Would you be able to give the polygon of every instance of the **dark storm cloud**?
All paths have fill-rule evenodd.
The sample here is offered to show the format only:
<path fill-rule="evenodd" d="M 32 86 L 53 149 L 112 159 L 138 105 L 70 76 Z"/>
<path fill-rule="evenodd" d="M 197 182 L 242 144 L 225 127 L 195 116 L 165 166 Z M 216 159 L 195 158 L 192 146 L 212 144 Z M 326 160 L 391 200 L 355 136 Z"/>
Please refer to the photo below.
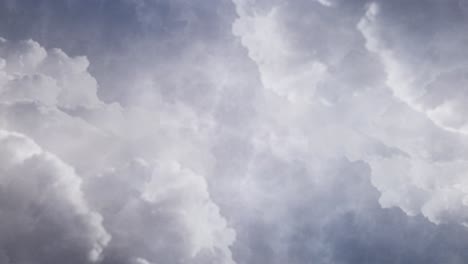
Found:
<path fill-rule="evenodd" d="M 0 36 L 0 62 L 0 128 L 9 131 L 0 137 L 0 196 L 5 197 L 0 204 L 0 253 L 0 261 L 13 264 L 61 262 L 135 264 L 177 263 L 216 264 L 308 263 L 331 264 L 384 263 L 467 263 L 465 246 L 468 241 L 466 197 L 467 141 L 464 131 L 465 38 L 466 6 L 465 1 L 395 1 L 333 0 L 301 1 L 260 0 L 210 1 L 89 0 L 81 1 L 4 1 L 0 1 Z M 51 187 L 44 196 L 37 188 L 40 184 Z M 23 162 L 10 158 L 25 154 Z M 59 222 L 58 232 L 52 231 L 52 224 Z"/>

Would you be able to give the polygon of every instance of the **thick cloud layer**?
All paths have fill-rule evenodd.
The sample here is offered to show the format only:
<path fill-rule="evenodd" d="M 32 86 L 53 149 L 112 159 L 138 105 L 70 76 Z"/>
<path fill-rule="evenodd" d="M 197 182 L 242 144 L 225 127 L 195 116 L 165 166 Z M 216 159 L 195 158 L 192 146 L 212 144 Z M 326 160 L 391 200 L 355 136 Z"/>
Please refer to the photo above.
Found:
<path fill-rule="evenodd" d="M 144 148 L 157 143 L 158 139 L 151 135 L 150 142 L 137 143 L 143 135 L 154 132 L 155 126 L 146 129 L 142 126 L 151 113 L 142 109 L 127 109 L 101 102 L 96 96 L 97 82 L 87 71 L 88 61 L 82 57 L 70 58 L 60 50 L 55 49 L 47 51 L 34 41 L 11 42 L 3 40 L 1 48 L 3 55 L 1 98 L 1 123 L 3 128 L 28 135 L 45 148 L 59 155 L 68 165 L 48 154 L 42 154 L 42 149 L 26 137 L 6 132 L 2 145 L 2 184 L 6 184 L 4 196 L 12 201 L 3 205 L 2 229 L 8 230 L 2 250 L 4 257 L 12 263 L 45 263 L 77 259 L 77 263 L 85 263 L 84 256 L 89 255 L 88 261 L 108 263 L 183 263 L 191 262 L 210 263 L 232 263 L 231 253 L 228 247 L 233 242 L 235 235 L 210 198 L 204 177 L 184 168 L 176 159 L 178 154 L 165 153 L 171 149 L 155 148 L 145 153 Z M 164 140 L 176 140 L 179 128 L 168 125 L 163 127 L 170 133 Z M 126 128 L 134 121 L 135 133 Z M 46 248 L 38 248 L 31 240 Z M 70 245 L 61 243 L 63 238 Z M 162 117 L 160 122 L 168 122 Z M 108 123 L 98 123 L 104 119 Z M 41 201 L 37 206 L 33 201 Z"/>
<path fill-rule="evenodd" d="M 171 1 L 130 0 L 68 1 L 0 1 L 0 72 L 0 214 L 0 262 L 21 264 L 58 262 L 118 264 L 179 263 L 213 264 L 308 263 L 467 263 L 466 246 L 468 241 L 467 152 L 465 93 L 467 4 L 463 1 L 410 1 L 322 0 L 310 1 L 248 0 L 192 2 L 183 0 Z"/>

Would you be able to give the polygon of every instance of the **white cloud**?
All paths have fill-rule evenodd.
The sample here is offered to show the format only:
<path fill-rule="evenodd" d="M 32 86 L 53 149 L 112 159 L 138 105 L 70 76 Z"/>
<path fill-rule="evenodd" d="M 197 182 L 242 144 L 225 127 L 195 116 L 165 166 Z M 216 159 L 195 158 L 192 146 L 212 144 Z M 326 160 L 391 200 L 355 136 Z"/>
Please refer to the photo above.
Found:
<path fill-rule="evenodd" d="M 329 7 L 333 6 L 333 3 L 331 1 L 327 0 L 318 0 L 316 1 L 323 5 Z"/>
<path fill-rule="evenodd" d="M 398 206 L 411 215 L 422 214 L 435 223 L 443 223 L 452 222 L 466 224 L 466 184 L 463 176 L 467 170 L 467 161 L 465 128 L 465 87 L 464 80 L 466 64 L 466 56 L 459 54 L 459 58 L 451 60 L 454 51 L 446 49 L 438 38 L 443 34 L 448 34 L 451 41 L 457 42 L 460 36 L 452 35 L 437 25 L 425 25 L 425 21 L 438 19 L 430 16 L 435 14 L 430 12 L 435 4 L 429 1 L 429 13 L 421 16 L 429 19 L 423 21 L 418 18 L 406 28 L 392 20 L 401 11 L 383 3 L 373 3 L 368 6 L 366 13 L 359 23 L 358 28 L 366 39 L 366 47 L 380 58 L 386 74 L 386 83 L 395 97 L 403 102 L 399 108 L 404 109 L 406 105 L 421 113 L 422 118 L 408 110 L 392 113 L 398 108 L 390 109 L 379 123 L 383 132 L 387 125 L 387 136 L 378 131 L 377 137 L 405 151 L 408 156 L 399 156 L 381 159 L 369 160 L 373 172 L 372 181 L 382 193 L 380 200 L 383 207 Z M 421 35 L 411 31 L 416 24 L 431 34 Z M 414 122 L 417 118 L 424 122 Z M 431 120 L 432 124 L 428 123 L 425 118 Z M 407 12 L 415 11 L 411 7 Z M 394 129 L 389 130 L 387 124 Z"/>
<path fill-rule="evenodd" d="M 309 102 L 319 82 L 327 72 L 327 67 L 321 62 L 317 60 L 298 64 L 297 60 L 302 54 L 296 53 L 286 37 L 282 33 L 283 29 L 279 21 L 279 17 L 280 7 L 272 7 L 266 14 L 242 15 L 233 23 L 233 34 L 240 37 L 242 43 L 247 49 L 250 57 L 258 66 L 260 73 L 261 80 L 265 89 L 269 89 L 293 102 L 301 101 Z M 240 14 L 246 13 L 246 11 L 240 10 Z M 238 9 L 244 8 L 238 4 Z"/>
<path fill-rule="evenodd" d="M 72 168 L 53 155 L 44 151 L 30 139 L 23 135 L 1 130 L 0 135 L 0 150 L 1 184 L 0 194 L 2 198 L 0 209 L 1 218 L 0 223 L 1 243 L 0 250 L 7 263 L 56 262 L 82 263 L 86 261 L 97 261 L 110 239 L 109 235 L 103 226 L 101 215 L 91 209 L 84 199 L 84 195 L 81 189 L 81 179 Z M 50 249 L 57 247 L 63 249 L 52 254 L 49 253 Z"/>
<path fill-rule="evenodd" d="M 23 30 L 6 30 L 16 39 L 20 36 L 35 36 L 46 48 L 33 41 L 0 41 L 0 128 L 21 133 L 35 142 L 31 151 L 13 144 L 5 155 L 0 154 L 0 162 L 12 164 L 10 151 L 28 156 L 32 153 L 48 153 L 73 170 L 73 177 L 81 181 L 80 198 L 88 210 L 102 216 L 101 226 L 113 239 L 96 247 L 90 240 L 66 240 L 73 245 L 83 245 L 72 253 L 77 263 L 95 247 L 102 264 L 227 263 L 308 263 L 312 259 L 317 263 L 464 263 L 465 231 L 453 223 L 466 224 L 466 200 L 467 139 L 462 132 L 465 125 L 464 60 L 462 54 L 449 52 L 462 48 L 442 41 L 444 36 L 458 43 L 463 39 L 443 30 L 431 31 L 425 11 L 399 15 L 422 5 L 415 2 L 399 0 L 366 5 L 366 1 L 252 1 L 248 0 L 199 2 L 183 1 L 112 1 L 81 2 L 72 1 L 62 5 L 52 1 L 45 0 L 29 4 L 17 3 L 14 11 L 7 11 L 8 21 L 38 21 L 14 24 Z M 68 253 L 63 247 L 41 252 L 43 257 L 38 264 L 50 263 Z M 431 6 L 431 0 L 423 8 L 432 15 L 446 9 Z M 0 262 L 12 260 L 11 249 L 0 252 Z M 34 187 L 36 182 L 17 182 L 18 188 Z M 25 175 L 36 175 L 29 164 L 23 164 Z M 76 227 L 65 225 L 62 234 L 75 233 Z M 69 54 L 88 54 L 89 58 L 70 56 L 54 46 L 63 48 Z M 42 243 L 54 237 L 30 235 Z M 106 104 L 97 96 L 98 90 L 103 99 L 120 101 Z M 40 197 L 40 193 L 30 192 L 30 200 Z M 439 37 L 426 39 L 422 31 Z M 97 231 L 86 238 L 100 237 Z M 450 224 L 437 226 L 429 222 Z M 55 207 L 64 203 L 52 201 Z M 33 214 L 25 209 L 22 215 Z M 60 193 L 67 198 L 68 190 Z"/>
<path fill-rule="evenodd" d="M 366 47 L 371 51 L 377 54 L 381 60 L 387 74 L 386 82 L 389 87 L 398 98 L 412 106 L 415 110 L 423 112 L 440 127 L 452 131 L 466 133 L 466 121 L 463 114 L 466 103 L 465 79 L 468 59 L 464 54 L 457 54 L 464 40 L 463 33 L 457 31 L 453 32 L 448 31 L 438 25 L 428 24 L 419 18 L 415 19 L 406 29 L 397 23 L 393 25 L 386 19 L 391 19 L 392 12 L 400 12 L 389 7 L 389 14 L 385 14 L 387 5 L 383 4 L 382 8 L 378 3 L 371 3 L 367 9 L 367 13 L 359 22 L 358 27 L 366 40 Z M 407 31 L 416 30 L 414 26 L 419 26 L 430 32 L 429 34 L 418 34 Z M 461 22 L 458 14 L 449 13 L 443 15 L 451 16 L 450 21 Z M 423 16 L 429 19 L 437 20 L 437 17 L 431 19 L 431 15 L 440 16 L 442 15 L 432 12 Z M 451 6 L 458 5 L 453 0 L 447 4 Z M 436 5 L 429 1 L 430 8 Z M 446 44 L 448 38 L 451 44 Z M 408 12 L 413 12 L 412 8 Z M 380 14 L 380 10 L 385 15 Z"/>
<path fill-rule="evenodd" d="M 440 63 L 416 57 L 421 54 L 410 55 L 413 39 L 392 28 L 391 17 L 384 17 L 390 21 L 379 22 L 386 5 L 371 3 L 362 17 L 356 16 L 357 25 L 347 24 L 347 18 L 335 21 L 337 35 L 329 38 L 344 38 L 342 45 L 333 46 L 335 54 L 329 57 L 308 55 L 320 49 L 320 43 L 313 43 L 308 46 L 297 46 L 300 41 L 292 39 L 290 32 L 298 29 L 303 20 L 292 23 L 289 18 L 295 15 L 287 12 L 289 6 L 281 5 L 261 9 L 269 12 L 248 12 L 249 8 L 255 9 L 255 4 L 245 1 L 237 5 L 239 16 L 233 27 L 234 34 L 238 35 L 249 52 L 250 58 L 257 64 L 264 88 L 275 92 L 279 97 L 272 96 L 264 99 L 255 144 L 261 149 L 267 149 L 283 161 L 303 161 L 322 160 L 325 164 L 329 158 L 343 155 L 352 160 L 362 160 L 370 165 L 372 182 L 381 193 L 380 203 L 384 208 L 399 207 L 410 215 L 422 214 L 435 223 L 466 223 L 465 184 L 463 177 L 467 167 L 466 136 L 452 132 L 464 126 L 464 70 L 454 71 L 463 59 L 451 63 L 442 59 Z M 312 71 L 314 62 L 321 64 L 324 70 L 313 77 L 301 74 L 300 65 Z M 288 94 L 294 93 L 297 89 L 308 91 L 299 96 L 303 101 L 299 102 L 289 100 Z M 354 29 L 356 35 L 362 32 L 366 43 L 352 42 Z M 376 53 L 382 64 L 372 58 L 372 54 L 360 50 L 364 44 L 369 51 Z M 280 87 L 283 82 L 290 79 L 299 80 L 292 83 Z M 249 185 L 253 193 L 262 187 Z M 292 54 L 302 54 L 301 60 L 296 60 Z M 316 42 L 327 42 L 327 35 Z M 435 53 L 442 47 L 435 45 Z M 359 75 L 372 77 L 359 79 Z M 395 31 L 403 35 L 392 35 Z M 251 181 L 256 182 L 253 175 Z"/>
<path fill-rule="evenodd" d="M 62 51 L 58 49 L 47 51 L 36 42 L 30 40 L 17 43 L 13 43 L 1 38 L 0 45 L 0 56 L 4 58 L 1 69 L 2 87 L 0 94 L 4 101 L 10 101 L 26 100 L 37 101 L 49 105 L 56 105 L 61 107 L 72 108 L 80 106 L 92 106 L 100 103 L 97 97 L 97 84 L 95 80 L 87 71 L 89 63 L 86 58 L 82 57 L 70 58 Z"/>
<path fill-rule="evenodd" d="M 63 51 L 56 49 L 47 51 L 34 41 L 16 42 L 3 41 L 4 54 L 16 54 L 9 57 L 5 55 L 0 90 L 0 126 L 11 131 L 18 131 L 33 138 L 41 147 L 19 136 L 19 146 L 12 140 L 3 140 L 9 148 L 1 150 L 2 169 L 8 169 L 9 163 L 19 164 L 17 172 L 37 180 L 15 182 L 18 191 L 11 202 L 33 201 L 43 196 L 38 188 L 48 176 L 52 186 L 61 190 L 57 195 L 53 194 L 47 204 L 30 212 L 27 205 L 18 217 L 38 212 L 51 217 L 57 214 L 61 219 L 49 219 L 63 222 L 65 238 L 81 247 L 93 247 L 87 250 L 93 260 L 100 260 L 104 262 L 171 263 L 202 262 L 233 263 L 229 246 L 235 241 L 235 232 L 230 228 L 208 193 L 206 179 L 180 164 L 180 160 L 188 160 L 190 149 L 199 153 L 199 158 L 203 159 L 203 150 L 197 150 L 195 140 L 202 140 L 211 123 L 199 119 L 190 109 L 179 106 L 161 105 L 159 114 L 149 109 L 134 107 L 123 108 L 117 104 L 105 104 L 97 98 L 97 82 L 87 71 L 89 63 L 85 57 L 70 58 Z M 58 258 L 67 252 L 58 248 L 59 244 L 51 244 L 52 249 L 49 257 L 47 251 L 40 252 L 40 264 L 53 258 L 57 250 Z M 31 233 L 31 239 L 36 238 L 43 244 L 51 243 L 55 236 Z M 67 227 L 75 222 L 74 215 L 85 218 L 83 230 L 73 231 L 81 226 Z M 69 167 L 50 154 L 42 154 L 42 148 L 53 152 L 75 168 Z M 180 148 L 185 137 L 187 148 L 179 150 L 170 146 L 176 144 Z M 40 162 L 52 162 L 42 173 Z M 88 241 L 76 234 L 90 232 Z M 12 260 L 11 252 L 5 251 L 3 255 Z M 61 208 L 71 202 L 70 211 Z M 190 158 L 189 165 L 197 164 L 195 159 Z M 10 182 L 9 177 L 5 176 L 1 183 Z M 19 160 L 10 160 L 16 158 L 10 153 L 17 153 Z M 164 160 L 174 160 L 175 167 Z M 32 222 L 30 228 L 41 228 Z M 199 171 L 203 171 L 203 167 L 193 166 Z M 12 232 L 20 232 L 21 225 Z M 46 190 L 49 179 L 43 183 Z M 30 191 L 25 194 L 27 188 L 37 188 Z M 84 188 L 80 190 L 82 180 Z M 157 160 L 159 165 L 152 164 Z"/>

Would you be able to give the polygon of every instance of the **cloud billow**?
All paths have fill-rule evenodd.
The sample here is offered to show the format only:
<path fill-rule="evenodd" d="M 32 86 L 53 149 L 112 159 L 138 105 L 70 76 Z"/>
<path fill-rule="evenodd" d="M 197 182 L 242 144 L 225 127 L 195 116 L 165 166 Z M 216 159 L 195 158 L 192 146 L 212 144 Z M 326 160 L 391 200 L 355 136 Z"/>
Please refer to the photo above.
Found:
<path fill-rule="evenodd" d="M 338 0 L 296 1 L 208 1 L 196 4 L 189 1 L 53 1 L 0 1 L 0 104 L 0 262 L 13 264 L 65 262 L 69 263 L 138 264 L 175 263 L 211 264 L 308 263 L 466 263 L 467 223 L 467 147 L 465 111 L 466 57 L 464 51 L 467 10 L 466 1 L 345 1 Z"/>

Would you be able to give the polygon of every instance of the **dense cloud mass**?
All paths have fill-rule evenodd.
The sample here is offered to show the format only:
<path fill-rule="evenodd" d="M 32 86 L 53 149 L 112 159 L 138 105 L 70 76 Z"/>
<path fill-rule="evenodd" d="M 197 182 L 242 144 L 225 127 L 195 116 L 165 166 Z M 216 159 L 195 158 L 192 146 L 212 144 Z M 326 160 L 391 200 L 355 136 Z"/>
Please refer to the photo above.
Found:
<path fill-rule="evenodd" d="M 468 58 L 467 47 L 468 2 L 464 0 L 377 1 L 359 0 L 224 0 L 220 1 L 156 0 L 23 0 L 0 0 L 0 263 L 13 264 L 84 263 L 121 264 L 266 264 L 450 263 L 467 263 L 468 225 L 468 125 L 467 112 Z"/>
<path fill-rule="evenodd" d="M 151 138 L 152 142 L 139 142 L 155 131 L 158 126 L 145 128 L 151 112 L 141 109 L 126 109 L 101 102 L 96 95 L 97 81 L 87 72 L 88 62 L 84 57 L 69 58 L 63 51 L 56 49 L 46 50 L 35 41 L 12 42 L 3 39 L 1 48 L 3 57 L 1 99 L 1 125 L 6 130 L 1 142 L 2 178 L 2 196 L 5 200 L 2 206 L 2 226 L 5 230 L 5 240 L 2 244 L 2 254 L 9 263 L 43 263 L 56 262 L 83 263 L 87 261 L 108 263 L 184 263 L 191 261 L 221 263 L 233 263 L 229 247 L 236 235 L 219 212 L 219 208 L 211 201 L 205 178 L 185 167 L 176 160 L 178 154 L 164 153 L 172 151 L 171 147 L 157 148 L 158 140 L 163 140 L 168 144 L 172 140 L 181 145 L 177 131 L 186 129 L 186 136 L 192 134 L 190 124 L 179 129 L 178 124 L 164 126 L 168 134 L 164 139 Z M 188 112 L 181 110 L 181 121 L 194 122 Z M 37 144 L 61 157 L 63 160 L 44 152 Z M 160 122 L 170 122 L 169 117 L 161 117 Z M 125 129 L 130 125 L 135 126 L 135 132 Z M 101 123 L 100 118 L 108 122 Z"/>

